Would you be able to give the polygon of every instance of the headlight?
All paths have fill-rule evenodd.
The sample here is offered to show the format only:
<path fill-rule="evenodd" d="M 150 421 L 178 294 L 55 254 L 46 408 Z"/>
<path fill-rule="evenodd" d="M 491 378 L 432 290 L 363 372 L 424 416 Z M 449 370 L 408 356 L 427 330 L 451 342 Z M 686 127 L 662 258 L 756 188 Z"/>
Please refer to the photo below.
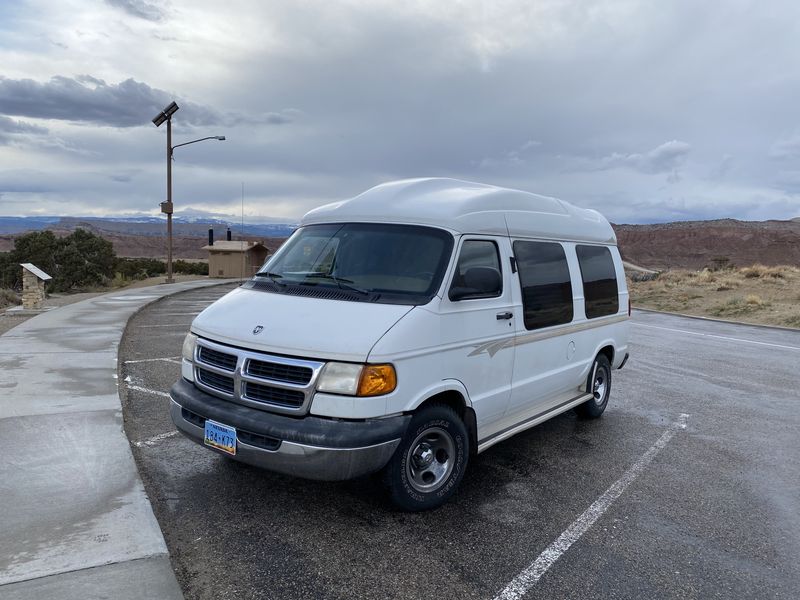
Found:
<path fill-rule="evenodd" d="M 192 361 L 194 357 L 194 354 L 197 338 L 196 334 L 188 333 L 184 340 L 182 348 L 182 357 L 187 360 Z"/>
<path fill-rule="evenodd" d="M 396 387 L 396 374 L 393 366 L 388 364 L 368 365 L 332 362 L 327 364 L 321 375 L 318 385 L 319 391 L 338 394 L 364 396 L 375 396 L 391 393 Z"/>

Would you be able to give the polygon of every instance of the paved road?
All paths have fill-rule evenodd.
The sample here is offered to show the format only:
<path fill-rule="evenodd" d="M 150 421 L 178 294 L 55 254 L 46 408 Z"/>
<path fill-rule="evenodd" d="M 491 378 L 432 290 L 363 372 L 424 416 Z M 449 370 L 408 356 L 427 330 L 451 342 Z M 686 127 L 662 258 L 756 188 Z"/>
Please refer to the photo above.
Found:
<path fill-rule="evenodd" d="M 456 500 L 436 511 L 417 515 L 394 511 L 374 479 L 332 484 L 303 481 L 241 465 L 205 450 L 176 435 L 167 414 L 166 392 L 179 375 L 178 354 L 193 315 L 228 288 L 183 293 L 150 306 L 131 320 L 120 354 L 126 429 L 169 548 L 176 573 L 188 599 L 261 598 L 496 598 L 514 579 L 529 598 L 797 598 L 800 591 L 800 391 L 800 333 L 636 312 L 632 326 L 632 358 L 624 370 L 614 372 L 612 401 L 603 419 L 586 423 L 567 413 L 486 451 L 471 464 Z"/>

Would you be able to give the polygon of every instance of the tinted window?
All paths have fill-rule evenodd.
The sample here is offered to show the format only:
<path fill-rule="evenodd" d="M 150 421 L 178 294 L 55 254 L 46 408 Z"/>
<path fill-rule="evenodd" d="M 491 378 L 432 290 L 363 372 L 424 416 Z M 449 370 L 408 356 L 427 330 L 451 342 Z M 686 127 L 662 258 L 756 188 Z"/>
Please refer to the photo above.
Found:
<path fill-rule="evenodd" d="M 513 246 L 522 289 L 525 327 L 530 330 L 571 322 L 574 312 L 569 270 L 563 246 L 556 243 L 515 241 Z"/>
<path fill-rule="evenodd" d="M 461 299 L 497 297 L 502 293 L 502 279 L 498 249 L 494 242 L 486 240 L 468 240 L 463 243 L 450 290 L 451 301 L 457 297 Z"/>
<path fill-rule="evenodd" d="M 615 268 L 610 251 L 607 247 L 577 245 L 576 251 L 580 267 L 584 292 L 586 316 L 592 318 L 615 314 L 619 311 L 618 291 Z"/>

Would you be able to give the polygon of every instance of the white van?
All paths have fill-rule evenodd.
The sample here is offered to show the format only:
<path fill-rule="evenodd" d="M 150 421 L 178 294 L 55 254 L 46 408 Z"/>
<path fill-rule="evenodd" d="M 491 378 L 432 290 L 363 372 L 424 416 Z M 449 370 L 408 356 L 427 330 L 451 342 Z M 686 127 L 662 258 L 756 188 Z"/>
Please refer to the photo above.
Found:
<path fill-rule="evenodd" d="M 574 407 L 581 417 L 599 418 L 608 403 L 612 369 L 622 367 L 627 359 L 629 304 L 623 268 L 612 228 L 602 215 L 550 197 L 462 181 L 435 178 L 399 181 L 378 186 L 350 200 L 327 205 L 306 214 L 299 227 L 254 278 L 211 305 L 195 319 L 183 346 L 182 377 L 171 390 L 171 416 L 178 429 L 192 440 L 243 462 L 301 477 L 339 481 L 382 470 L 393 500 L 403 509 L 420 510 L 440 505 L 454 493 L 472 456 L 517 433 Z"/>

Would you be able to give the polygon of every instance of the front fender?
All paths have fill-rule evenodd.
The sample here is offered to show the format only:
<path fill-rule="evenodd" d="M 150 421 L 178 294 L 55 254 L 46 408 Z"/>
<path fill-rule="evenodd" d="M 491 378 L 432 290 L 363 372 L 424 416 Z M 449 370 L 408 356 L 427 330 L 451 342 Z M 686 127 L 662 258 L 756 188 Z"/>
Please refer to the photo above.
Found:
<path fill-rule="evenodd" d="M 446 392 L 456 392 L 460 394 L 464 400 L 466 406 L 471 408 L 472 406 L 468 391 L 461 381 L 454 379 L 444 379 L 422 390 L 409 401 L 399 412 L 412 412 L 427 400 L 436 395 Z"/>

